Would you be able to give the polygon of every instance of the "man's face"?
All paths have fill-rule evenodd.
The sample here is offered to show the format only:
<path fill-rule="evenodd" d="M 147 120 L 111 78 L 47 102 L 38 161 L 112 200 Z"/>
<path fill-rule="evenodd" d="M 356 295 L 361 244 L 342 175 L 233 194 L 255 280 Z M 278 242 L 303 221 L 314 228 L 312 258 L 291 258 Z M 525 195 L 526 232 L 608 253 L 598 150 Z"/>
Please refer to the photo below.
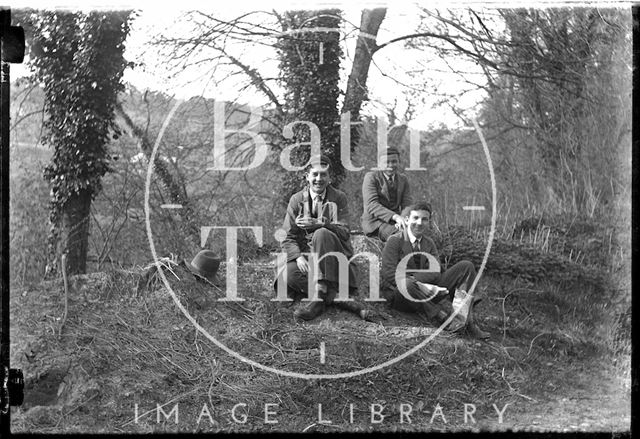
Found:
<path fill-rule="evenodd" d="M 311 189 L 316 193 L 322 193 L 330 183 L 331 181 L 329 173 L 329 167 L 317 164 L 319 165 L 311 165 L 307 172 L 306 178 L 309 184 Z"/>
<path fill-rule="evenodd" d="M 409 215 L 406 219 L 409 228 L 415 237 L 421 237 L 425 235 L 428 229 L 429 221 L 431 216 L 429 212 L 425 210 L 421 210 L 415 211 L 412 210 Z"/>
<path fill-rule="evenodd" d="M 384 172 L 389 176 L 393 176 L 397 173 L 400 162 L 399 161 L 399 156 L 396 154 L 392 154 L 387 156 L 387 168 Z"/>

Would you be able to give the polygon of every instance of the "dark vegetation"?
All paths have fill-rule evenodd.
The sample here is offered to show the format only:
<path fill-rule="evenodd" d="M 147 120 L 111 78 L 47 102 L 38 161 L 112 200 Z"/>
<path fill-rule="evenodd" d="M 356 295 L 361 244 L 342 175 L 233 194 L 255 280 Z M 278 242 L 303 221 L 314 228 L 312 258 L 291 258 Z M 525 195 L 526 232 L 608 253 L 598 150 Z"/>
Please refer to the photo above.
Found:
<path fill-rule="evenodd" d="M 47 265 L 48 272 L 52 275 L 57 274 L 59 255 L 65 254 L 68 261 L 67 269 L 72 274 L 85 273 L 88 245 L 89 214 L 92 202 L 100 192 L 104 175 L 111 170 L 107 148 L 110 138 L 117 138 L 120 132 L 113 116 L 118 97 L 124 88 L 121 80 L 126 64 L 124 57 L 124 42 L 128 34 L 129 12 L 113 12 L 107 14 L 97 11 L 86 14 L 75 14 L 71 12 L 46 11 L 38 14 L 27 15 L 30 55 L 36 83 L 40 83 L 44 92 L 43 109 L 47 116 L 43 121 L 42 142 L 53 147 L 51 162 L 44 168 L 44 175 L 51 187 Z"/>
<path fill-rule="evenodd" d="M 291 124 L 290 144 L 303 144 L 311 141 L 311 128 L 295 121 L 306 121 L 314 123 L 318 130 L 318 147 L 323 146 L 323 152 L 336 164 L 333 175 L 336 184 L 340 184 L 344 178 L 345 170 L 340 164 L 340 126 L 335 123 L 339 119 L 338 104 L 340 90 L 338 86 L 342 53 L 339 30 L 340 19 L 339 10 L 327 10 L 325 15 L 317 16 L 316 11 L 294 11 L 286 13 L 282 19 L 284 32 L 297 32 L 293 34 L 284 34 L 277 45 L 280 61 L 281 79 L 286 90 L 284 108 L 285 125 Z M 299 190 L 302 173 L 286 172 L 282 203 L 288 203 L 290 196 Z M 297 166 L 303 165 L 309 158 L 309 148 L 296 147 L 291 150 L 291 162 Z M 326 32 L 304 31 L 305 28 L 335 29 L 335 32 Z M 322 63 L 320 59 L 319 45 L 322 45 Z M 317 68 L 309 69 L 310 64 Z"/>

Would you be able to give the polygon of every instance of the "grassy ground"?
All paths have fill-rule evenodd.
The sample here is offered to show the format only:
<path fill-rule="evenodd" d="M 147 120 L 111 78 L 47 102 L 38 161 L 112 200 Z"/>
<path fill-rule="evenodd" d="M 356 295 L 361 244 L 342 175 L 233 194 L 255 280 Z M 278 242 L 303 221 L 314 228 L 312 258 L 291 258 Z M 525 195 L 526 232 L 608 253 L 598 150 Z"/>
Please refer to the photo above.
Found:
<path fill-rule="evenodd" d="M 12 365 L 24 369 L 27 385 L 24 405 L 12 412 L 12 432 L 22 432 L 307 431 L 435 431 L 480 430 L 627 431 L 630 427 L 630 388 L 628 338 L 616 341 L 616 322 L 606 320 L 612 301 L 584 284 L 570 288 L 551 281 L 525 284 L 513 279 L 484 277 L 481 286 L 487 296 L 477 309 L 481 326 L 492 334 L 486 343 L 441 332 L 423 348 L 398 363 L 374 372 L 345 379 L 302 379 L 278 375 L 240 361 L 213 344 L 186 319 L 157 275 L 143 280 L 141 270 L 101 272 L 73 278 L 70 286 L 68 317 L 64 321 L 64 289 L 62 280 L 48 281 L 12 294 Z M 165 274 L 172 291 L 199 324 L 222 344 L 265 366 L 306 374 L 352 373 L 384 362 L 416 346 L 436 331 L 418 317 L 389 310 L 384 304 L 366 304 L 381 318 L 379 323 L 361 321 L 356 315 L 332 308 L 311 323 L 294 322 L 293 311 L 300 303 L 289 306 L 272 301 L 272 269 L 265 263 L 240 265 L 238 291 L 245 300 L 240 306 L 216 301 L 222 294 L 211 286 L 198 282 L 180 266 Z M 325 361 L 321 361 L 321 343 L 324 343 Z M 497 411 L 503 411 L 501 424 Z"/>

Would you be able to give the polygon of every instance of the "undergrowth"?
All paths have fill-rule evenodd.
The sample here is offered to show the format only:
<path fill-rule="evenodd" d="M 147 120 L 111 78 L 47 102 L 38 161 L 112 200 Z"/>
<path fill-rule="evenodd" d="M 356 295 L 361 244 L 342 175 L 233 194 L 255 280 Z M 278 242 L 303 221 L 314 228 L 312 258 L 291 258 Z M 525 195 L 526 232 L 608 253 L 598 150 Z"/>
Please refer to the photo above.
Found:
<path fill-rule="evenodd" d="M 509 403 L 511 418 L 530 418 L 544 402 L 575 391 L 629 394 L 630 378 L 630 266 L 608 262 L 618 244 L 591 246 L 579 263 L 566 248 L 580 246 L 586 235 L 603 242 L 608 230 L 597 226 L 579 226 L 577 220 L 568 229 L 550 225 L 543 241 L 540 221 L 531 235 L 534 240 L 503 233 L 496 236 L 479 287 L 485 297 L 477 312 L 481 327 L 492 335 L 486 343 L 442 332 L 421 349 L 397 363 L 363 375 L 337 380 L 302 379 L 278 375 L 236 358 L 195 328 L 179 308 L 178 302 L 215 341 L 265 367 L 306 374 L 356 372 L 396 357 L 432 335 L 435 329 L 417 316 L 392 310 L 382 303 L 364 302 L 368 287 L 366 271 L 361 271 L 360 295 L 355 298 L 381 318 L 378 323 L 364 322 L 356 316 L 331 307 L 314 322 L 296 323 L 292 313 L 300 304 L 273 303 L 273 269 L 264 254 L 240 257 L 238 291 L 244 302 L 222 303 L 225 265 L 221 265 L 219 286 L 197 281 L 179 261 L 164 260 L 164 279 L 151 265 L 71 277 L 68 318 L 61 329 L 65 289 L 61 279 L 34 284 L 12 294 L 12 363 L 24 368 L 28 389 L 24 406 L 15 410 L 13 432 L 54 432 L 295 431 L 412 431 L 501 430 L 515 424 L 497 424 L 494 404 L 500 408 Z M 485 230 L 451 227 L 434 236 L 449 265 L 466 258 L 479 266 L 486 248 Z M 178 403 L 181 422 L 157 417 L 157 403 L 168 413 Z M 477 423 L 464 423 L 464 404 L 475 405 Z M 384 407 L 385 422 L 371 423 L 371 406 Z M 278 424 L 265 423 L 265 404 L 274 404 Z M 412 405 L 412 423 L 401 422 L 402 403 Z M 437 404 L 441 405 L 449 422 L 431 421 Z M 236 404 L 243 404 L 236 414 L 247 422 L 238 424 L 230 413 Z M 615 391 L 604 387 L 612 377 L 620 379 Z M 333 424 L 318 423 L 318 404 L 322 404 L 322 416 Z M 602 420 L 601 424 L 616 429 L 614 420 Z M 325 362 L 320 361 L 320 344 L 324 342 Z M 201 417 L 205 403 L 212 416 Z M 556 242 L 565 239 L 564 250 Z"/>

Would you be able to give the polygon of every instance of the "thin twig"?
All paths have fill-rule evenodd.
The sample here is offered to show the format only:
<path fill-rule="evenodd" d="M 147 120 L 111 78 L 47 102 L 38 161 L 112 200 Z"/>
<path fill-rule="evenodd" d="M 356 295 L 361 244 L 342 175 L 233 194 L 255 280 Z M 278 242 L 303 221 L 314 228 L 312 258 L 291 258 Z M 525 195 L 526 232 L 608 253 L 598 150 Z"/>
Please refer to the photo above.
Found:
<path fill-rule="evenodd" d="M 63 279 L 65 296 L 64 297 L 64 311 L 62 319 L 60 325 L 59 324 L 58 336 L 61 337 L 62 330 L 67 318 L 68 312 L 68 285 L 66 265 L 66 261 L 67 257 L 66 253 L 61 256 L 61 266 Z"/>
<path fill-rule="evenodd" d="M 502 342 L 503 344 L 506 338 L 506 317 L 505 304 L 506 300 L 515 290 L 510 292 L 502 299 L 503 324 L 503 337 Z"/>
<path fill-rule="evenodd" d="M 198 387 L 180 395 L 163 404 L 156 407 L 134 418 L 121 425 L 120 424 L 120 429 L 124 427 L 143 417 L 174 402 L 182 399 L 191 394 L 192 394 L 201 389 L 201 386 Z"/>
<path fill-rule="evenodd" d="M 550 334 L 546 332 L 542 332 L 544 333 L 541 333 L 536 336 L 531 340 L 528 352 L 526 356 L 527 357 L 530 355 L 534 341 L 539 337 L 546 334 Z"/>

